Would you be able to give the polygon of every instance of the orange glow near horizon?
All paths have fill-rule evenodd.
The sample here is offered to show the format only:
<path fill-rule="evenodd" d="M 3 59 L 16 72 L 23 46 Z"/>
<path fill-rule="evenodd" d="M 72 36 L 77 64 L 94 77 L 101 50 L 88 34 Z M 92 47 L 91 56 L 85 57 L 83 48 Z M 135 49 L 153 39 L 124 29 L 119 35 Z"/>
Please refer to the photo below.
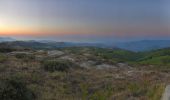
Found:
<path fill-rule="evenodd" d="M 117 0 L 111 0 L 107 1 L 103 0 L 98 1 L 98 0 L 54 0 L 0 0 L 0 36 L 26 37 L 25 38 L 29 37 L 46 38 L 53 38 L 58 37 L 56 38 L 64 37 L 66 40 L 70 38 L 74 38 L 76 40 L 87 40 L 94 37 L 99 39 L 103 38 L 103 39 L 107 40 L 107 38 L 139 38 L 144 37 L 148 38 L 149 37 L 153 38 L 162 37 L 170 37 L 170 12 L 169 8 L 170 2 L 166 2 L 158 0 L 154 1 L 154 3 L 150 1 L 145 0 L 137 1 L 133 0 L 128 2 L 124 2 Z"/>
<path fill-rule="evenodd" d="M 25 19 L 25 20 L 17 18 L 16 19 L 6 18 L 0 18 L 0 35 L 3 36 L 37 36 L 49 36 L 49 35 L 53 36 L 68 35 L 73 35 L 80 34 L 78 35 L 85 34 L 92 34 L 101 35 L 106 32 L 110 34 L 112 34 L 112 32 L 111 28 L 107 30 L 102 28 L 100 25 L 100 27 L 96 27 L 92 25 L 86 25 L 74 24 L 66 22 L 67 23 L 62 24 L 58 24 L 52 25 L 47 23 L 43 24 L 39 23 L 35 21 Z"/>
<path fill-rule="evenodd" d="M 150 26 L 145 25 L 145 26 L 139 24 L 139 25 L 127 23 L 125 24 L 109 25 L 111 24 L 106 25 L 89 23 L 85 22 L 70 22 L 64 21 L 62 20 L 57 23 L 56 19 L 55 21 L 54 19 L 53 23 L 50 21 L 46 20 L 45 19 L 43 23 L 36 19 L 30 19 L 17 17 L 13 18 L 6 16 L 0 16 L 0 36 L 29 36 L 36 37 L 51 36 L 51 37 L 55 36 L 74 35 L 87 35 L 92 36 L 90 35 L 103 36 L 109 36 L 113 35 L 116 37 L 127 37 L 145 35 L 154 35 L 158 36 L 162 34 L 167 35 L 169 35 L 169 30 L 167 27 L 158 25 L 157 27 L 157 24 L 153 25 L 148 25 Z"/>
<path fill-rule="evenodd" d="M 87 29 L 70 29 L 69 27 L 61 28 L 61 27 L 54 29 L 56 28 L 50 28 L 52 29 L 46 28 L 34 27 L 18 26 L 20 27 L 8 26 L 3 25 L 5 26 L 0 25 L 0 36 L 31 36 L 35 37 L 42 36 L 55 36 L 72 35 L 92 35 L 107 36 L 112 35 L 114 32 L 114 36 L 118 37 L 131 36 L 137 36 L 142 34 L 143 35 L 153 35 L 153 33 L 158 36 L 159 35 L 169 35 L 169 29 L 168 31 L 165 27 L 164 30 L 160 28 L 154 29 L 154 31 L 151 29 L 145 30 L 147 29 L 143 30 L 141 28 L 137 28 L 132 30 L 126 29 L 117 29 L 119 28 L 112 30 L 107 30 L 107 33 L 104 33 L 105 30 L 100 30 L 100 32 L 97 31 L 99 30 Z"/>

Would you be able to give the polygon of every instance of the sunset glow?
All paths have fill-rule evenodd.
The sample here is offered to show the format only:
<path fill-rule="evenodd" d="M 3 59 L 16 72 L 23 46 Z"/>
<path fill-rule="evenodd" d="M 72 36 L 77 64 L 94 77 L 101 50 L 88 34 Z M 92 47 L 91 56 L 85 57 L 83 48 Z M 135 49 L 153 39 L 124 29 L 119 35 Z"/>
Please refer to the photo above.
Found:
<path fill-rule="evenodd" d="M 84 36 L 88 37 L 92 36 L 101 38 L 102 37 L 106 38 L 111 36 L 114 38 L 118 37 L 119 38 L 132 37 L 130 38 L 141 37 L 158 37 L 160 36 L 165 37 L 170 36 L 170 30 L 169 32 L 170 24 L 170 13 L 169 6 L 170 4 L 168 0 L 155 0 L 153 4 L 152 0 L 141 0 L 143 1 L 135 0 L 129 0 L 128 2 L 125 0 L 111 0 L 107 1 L 101 0 L 92 0 L 94 1 L 88 0 L 0 0 L 0 36 L 20 36 L 43 37 L 50 37 L 54 38 L 55 37 L 66 36 L 74 38 L 75 35 L 75 41 L 78 36 L 82 37 Z"/>

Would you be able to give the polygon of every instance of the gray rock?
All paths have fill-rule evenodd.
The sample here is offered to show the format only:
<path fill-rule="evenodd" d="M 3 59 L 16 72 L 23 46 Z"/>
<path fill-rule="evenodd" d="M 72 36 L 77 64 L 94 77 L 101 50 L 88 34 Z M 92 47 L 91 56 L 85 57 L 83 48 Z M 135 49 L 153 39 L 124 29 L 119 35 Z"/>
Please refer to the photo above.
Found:
<path fill-rule="evenodd" d="M 165 91 L 162 96 L 162 99 L 160 100 L 170 100 L 170 85 L 168 85 L 167 87 L 166 85 Z"/>
<path fill-rule="evenodd" d="M 85 68 L 89 68 L 94 66 L 96 62 L 92 61 L 88 61 L 80 63 L 80 66 Z"/>
<path fill-rule="evenodd" d="M 53 51 L 49 51 L 47 52 L 48 56 L 59 56 L 64 55 L 64 52 L 56 50 L 51 50 Z"/>
<path fill-rule="evenodd" d="M 112 68 L 116 68 L 116 66 L 107 64 L 103 64 L 95 66 L 99 69 Z"/>
<path fill-rule="evenodd" d="M 21 54 L 32 55 L 33 53 L 33 52 L 21 51 L 16 51 L 8 53 L 8 55 L 12 55 Z"/>
<path fill-rule="evenodd" d="M 75 59 L 72 57 L 68 55 L 66 55 L 59 58 L 59 59 L 73 61 L 71 62 L 75 62 Z"/>

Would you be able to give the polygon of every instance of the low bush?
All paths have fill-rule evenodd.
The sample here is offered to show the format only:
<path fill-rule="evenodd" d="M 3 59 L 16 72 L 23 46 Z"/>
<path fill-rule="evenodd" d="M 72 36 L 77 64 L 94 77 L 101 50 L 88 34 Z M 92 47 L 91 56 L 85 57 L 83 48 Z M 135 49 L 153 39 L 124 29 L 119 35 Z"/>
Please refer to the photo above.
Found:
<path fill-rule="evenodd" d="M 0 54 L 0 63 L 4 62 L 5 60 L 6 62 L 7 57 L 4 55 Z"/>
<path fill-rule="evenodd" d="M 25 61 L 28 61 L 36 59 L 35 58 L 35 56 L 30 54 L 31 55 L 22 53 L 20 54 L 16 54 L 15 57 L 19 59 L 21 59 Z"/>
<path fill-rule="evenodd" d="M 43 64 L 44 69 L 51 72 L 58 71 L 63 71 L 61 72 L 65 71 L 68 71 L 69 68 L 75 66 L 76 66 L 76 65 L 69 61 L 59 60 L 47 60 L 49 61 L 44 61 Z"/>
<path fill-rule="evenodd" d="M 16 54 L 15 57 L 19 59 L 22 59 L 26 57 L 28 55 L 24 54 L 20 53 L 22 54 Z"/>
<path fill-rule="evenodd" d="M 33 92 L 27 88 L 25 84 L 21 81 L 17 79 L 12 79 L 12 78 L 10 79 L 0 80 L 0 100 L 34 100 L 35 98 L 35 96 Z"/>
<path fill-rule="evenodd" d="M 12 48 L 7 48 L 1 47 L 0 50 L 1 53 L 6 53 L 11 52 L 16 50 Z"/>

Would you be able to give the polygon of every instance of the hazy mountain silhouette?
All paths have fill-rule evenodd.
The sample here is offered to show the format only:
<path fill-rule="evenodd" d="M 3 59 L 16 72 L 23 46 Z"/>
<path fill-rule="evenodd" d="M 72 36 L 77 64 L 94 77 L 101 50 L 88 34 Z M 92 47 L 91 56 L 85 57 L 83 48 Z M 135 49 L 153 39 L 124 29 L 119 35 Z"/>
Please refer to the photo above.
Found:
<path fill-rule="evenodd" d="M 115 46 L 123 49 L 134 51 L 147 51 L 159 49 L 164 48 L 170 47 L 170 40 L 140 40 L 142 41 L 137 41 L 129 42 L 119 43 L 115 44 Z"/>
<path fill-rule="evenodd" d="M 4 42 L 11 41 L 16 41 L 16 40 L 10 37 L 0 37 L 0 42 Z"/>

